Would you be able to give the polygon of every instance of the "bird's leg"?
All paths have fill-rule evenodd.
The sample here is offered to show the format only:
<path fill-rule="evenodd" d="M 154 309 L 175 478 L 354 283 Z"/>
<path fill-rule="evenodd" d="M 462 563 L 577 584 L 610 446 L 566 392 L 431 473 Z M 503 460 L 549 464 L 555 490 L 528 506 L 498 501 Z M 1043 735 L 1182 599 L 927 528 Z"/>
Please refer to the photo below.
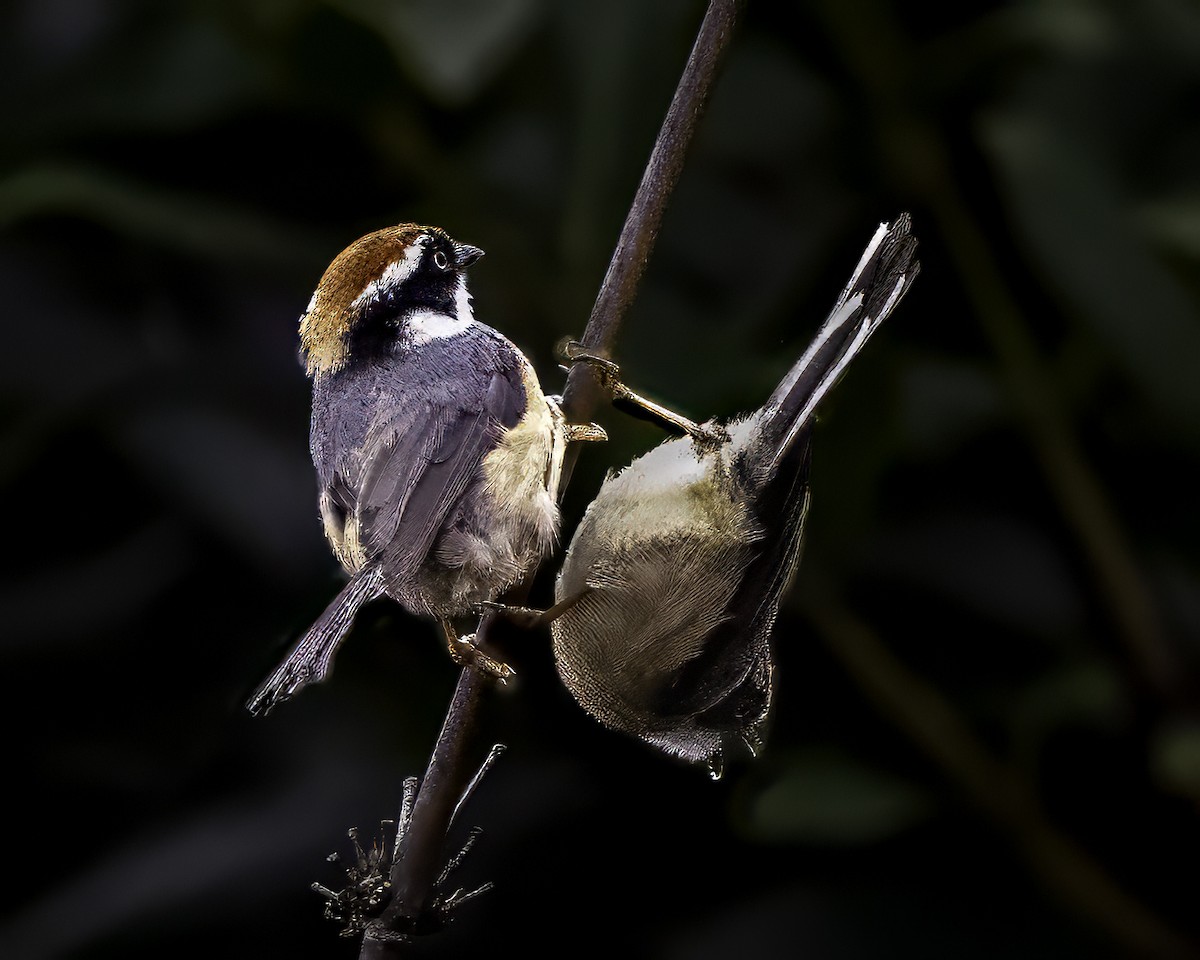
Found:
<path fill-rule="evenodd" d="M 503 683 L 515 675 L 515 671 L 508 665 L 489 656 L 477 647 L 474 634 L 460 636 L 449 621 L 442 619 L 441 624 L 447 642 L 448 650 L 452 659 L 461 666 L 470 666 L 478 671 Z"/>
<path fill-rule="evenodd" d="M 589 587 L 547 609 L 541 609 L 511 605 L 490 601 L 484 601 L 474 606 L 479 613 L 491 613 L 501 617 L 523 629 L 533 629 L 547 625 L 568 611 L 593 589 Z"/>
<path fill-rule="evenodd" d="M 722 427 L 699 424 L 631 390 L 621 379 L 619 366 L 609 359 L 586 353 L 580 344 L 574 341 L 567 341 L 560 349 L 562 356 L 569 364 L 584 363 L 592 368 L 602 388 L 609 393 L 614 407 L 631 416 L 654 423 L 667 432 L 677 436 L 688 436 L 698 443 L 708 445 L 721 444 L 729 439 Z"/>

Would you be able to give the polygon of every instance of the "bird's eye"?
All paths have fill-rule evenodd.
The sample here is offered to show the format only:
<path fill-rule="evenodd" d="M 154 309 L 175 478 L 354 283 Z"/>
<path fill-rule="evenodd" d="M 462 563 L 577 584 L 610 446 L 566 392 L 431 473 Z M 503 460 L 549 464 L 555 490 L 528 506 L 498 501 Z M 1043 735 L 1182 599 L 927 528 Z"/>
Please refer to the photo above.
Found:
<path fill-rule="evenodd" d="M 441 270 L 445 270 L 449 267 L 449 262 L 446 255 L 443 251 L 439 250 L 434 253 L 433 261 L 436 267 Z"/>

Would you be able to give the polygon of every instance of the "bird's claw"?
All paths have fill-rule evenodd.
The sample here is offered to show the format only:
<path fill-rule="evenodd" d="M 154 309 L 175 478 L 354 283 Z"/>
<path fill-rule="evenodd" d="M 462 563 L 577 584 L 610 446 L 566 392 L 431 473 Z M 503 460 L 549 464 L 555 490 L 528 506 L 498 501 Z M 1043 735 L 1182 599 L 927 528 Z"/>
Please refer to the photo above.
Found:
<path fill-rule="evenodd" d="M 621 379 L 619 365 L 610 359 L 588 353 L 582 344 L 571 339 L 560 343 L 558 350 L 560 356 L 570 364 L 585 363 L 591 367 L 602 389 L 608 393 L 614 406 L 632 416 L 655 423 L 667 432 L 680 436 L 689 436 L 698 445 L 704 447 L 719 447 L 730 440 L 727 430 L 715 423 L 699 424 L 631 390 Z"/>
<path fill-rule="evenodd" d="M 516 675 L 515 670 L 508 665 L 488 655 L 478 648 L 475 643 L 475 634 L 448 639 L 448 648 L 452 659 L 461 666 L 469 666 L 503 684 Z"/>
<path fill-rule="evenodd" d="M 607 432 L 597 423 L 575 423 L 564 424 L 565 435 L 568 442 L 602 442 L 608 440 Z"/>
<path fill-rule="evenodd" d="M 565 370 L 577 363 L 584 363 L 592 367 L 602 379 L 615 381 L 619 381 L 620 368 L 618 364 L 610 359 L 590 353 L 580 342 L 568 339 L 561 342 L 558 347 L 559 357 L 566 363 Z"/>

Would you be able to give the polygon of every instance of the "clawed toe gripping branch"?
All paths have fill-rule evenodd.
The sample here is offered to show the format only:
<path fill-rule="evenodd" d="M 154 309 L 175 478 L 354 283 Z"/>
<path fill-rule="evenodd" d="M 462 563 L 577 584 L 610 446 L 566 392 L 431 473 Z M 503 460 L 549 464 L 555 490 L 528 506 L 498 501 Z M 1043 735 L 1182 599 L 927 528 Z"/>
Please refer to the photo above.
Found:
<path fill-rule="evenodd" d="M 724 428 L 710 424 L 699 424 L 633 391 L 621 378 L 619 366 L 612 360 L 586 352 L 578 341 L 567 341 L 560 348 L 561 356 L 569 363 L 562 368 L 570 371 L 576 365 L 589 366 L 601 388 L 611 399 L 614 406 L 630 416 L 653 423 L 669 434 L 691 437 L 697 444 L 704 446 L 718 446 L 730 439 Z"/>

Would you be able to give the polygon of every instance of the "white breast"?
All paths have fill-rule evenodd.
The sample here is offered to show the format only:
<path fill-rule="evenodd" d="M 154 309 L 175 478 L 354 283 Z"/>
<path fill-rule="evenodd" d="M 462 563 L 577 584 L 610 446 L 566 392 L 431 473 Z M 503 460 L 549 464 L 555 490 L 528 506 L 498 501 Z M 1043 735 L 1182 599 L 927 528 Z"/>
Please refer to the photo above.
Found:
<path fill-rule="evenodd" d="M 413 346 L 420 346 L 435 340 L 451 338 L 462 334 L 477 324 L 471 319 L 459 319 L 440 312 L 425 310 L 420 310 L 411 315 L 405 326 L 407 337 Z"/>

